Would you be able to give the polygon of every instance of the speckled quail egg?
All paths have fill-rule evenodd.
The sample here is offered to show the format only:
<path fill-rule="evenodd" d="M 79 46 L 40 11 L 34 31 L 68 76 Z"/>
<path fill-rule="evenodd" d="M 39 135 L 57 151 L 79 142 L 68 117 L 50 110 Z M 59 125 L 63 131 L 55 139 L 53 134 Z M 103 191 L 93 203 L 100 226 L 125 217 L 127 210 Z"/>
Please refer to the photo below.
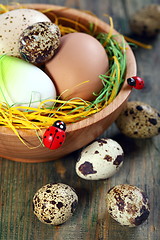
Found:
<path fill-rule="evenodd" d="M 74 190 L 74 189 L 67 185 L 62 183 L 56 183 L 54 184 L 48 184 L 39 189 L 36 193 L 33 198 L 33 205 L 34 213 L 40 221 L 46 224 L 54 225 L 58 225 L 63 223 L 67 221 L 73 214 L 77 206 L 78 202 L 78 197 Z"/>
<path fill-rule="evenodd" d="M 126 108 L 122 111 L 120 115 L 116 121 L 116 124 L 120 131 L 127 136 L 133 138 L 149 138 L 159 134 L 160 132 L 160 113 L 155 109 L 149 105 L 145 103 L 137 101 L 130 101 L 132 102 L 128 102 Z"/>
<path fill-rule="evenodd" d="M 150 211 L 149 202 L 148 198 L 144 192 L 144 191 L 137 187 L 132 185 L 125 184 L 121 184 L 115 186 L 108 191 L 106 199 L 107 209 L 111 217 L 122 225 L 131 227 L 135 227 L 141 224 L 148 218 Z"/>
<path fill-rule="evenodd" d="M 148 5 L 147 5 L 135 13 L 132 17 L 130 24 L 132 31 L 138 35 L 145 37 L 153 37 L 157 35 L 159 33 L 160 29 L 160 4 L 150 4 Z"/>
<path fill-rule="evenodd" d="M 21 57 L 25 60 L 34 64 L 38 64 L 43 63 L 47 61 L 52 58 L 54 54 L 60 43 L 60 38 L 61 34 L 59 28 L 56 24 L 49 22 L 38 22 L 28 27 L 24 30 L 20 36 L 19 41 L 19 50 Z"/>
<path fill-rule="evenodd" d="M 44 14 L 39 11 L 32 9 L 27 9 L 21 8 L 23 9 L 15 9 L 2 14 L 0 14 L 0 22 L 1 26 L 0 35 L 0 55 L 5 54 L 17 57 L 20 57 L 18 45 L 19 36 L 23 31 L 25 29 L 29 26 L 37 22 L 51 22 L 49 18 Z"/>
<path fill-rule="evenodd" d="M 124 155 L 123 150 L 119 144 L 115 141 L 111 139 L 103 138 L 100 139 L 95 141 L 83 149 L 81 153 L 80 157 L 76 164 L 76 172 L 78 175 L 80 177 L 87 180 L 95 180 L 106 179 L 112 176 L 119 170 L 123 163 Z"/>

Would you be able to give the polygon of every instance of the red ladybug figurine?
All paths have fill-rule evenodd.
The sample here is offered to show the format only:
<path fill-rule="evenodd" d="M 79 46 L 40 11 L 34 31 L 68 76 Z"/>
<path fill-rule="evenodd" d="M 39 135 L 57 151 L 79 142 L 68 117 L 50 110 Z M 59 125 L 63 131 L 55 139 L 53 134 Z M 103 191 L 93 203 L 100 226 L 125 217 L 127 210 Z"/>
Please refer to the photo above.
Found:
<path fill-rule="evenodd" d="M 52 125 L 54 126 L 50 126 L 45 132 L 43 136 L 43 142 L 45 146 L 46 147 L 53 150 L 58 148 L 62 145 L 65 140 L 66 136 L 65 129 L 66 131 L 66 127 L 65 123 L 59 120 L 58 120 Z"/>
<path fill-rule="evenodd" d="M 142 89 L 144 86 L 144 80 L 141 78 L 137 76 L 135 76 L 127 79 L 127 83 L 131 86 L 132 86 L 136 89 Z"/>

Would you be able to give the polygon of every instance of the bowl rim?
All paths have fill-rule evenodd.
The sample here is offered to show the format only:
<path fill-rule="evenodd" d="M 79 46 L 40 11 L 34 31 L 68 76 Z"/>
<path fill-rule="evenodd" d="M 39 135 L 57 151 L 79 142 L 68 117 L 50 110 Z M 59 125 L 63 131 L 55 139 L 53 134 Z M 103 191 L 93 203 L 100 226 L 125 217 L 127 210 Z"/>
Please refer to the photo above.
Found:
<path fill-rule="evenodd" d="M 122 105 L 128 98 L 132 90 L 132 87 L 127 84 L 127 78 L 131 77 L 136 75 L 137 70 L 137 66 L 136 62 L 135 57 L 130 47 L 126 41 L 125 39 L 126 47 L 127 45 L 126 56 L 126 71 L 125 80 L 122 87 L 120 91 L 114 100 L 102 110 L 86 118 L 74 123 L 67 124 L 66 132 L 71 132 L 76 131 L 80 129 L 88 127 L 97 122 L 98 122 L 103 119 L 110 115 L 113 111 Z M 38 4 L 32 3 L 34 4 L 20 4 L 23 8 L 27 8 L 31 9 L 40 10 L 48 9 L 55 12 L 61 12 L 66 13 L 73 17 L 75 17 L 79 16 L 79 19 L 95 23 L 100 28 L 104 30 L 102 31 L 108 33 L 110 28 L 110 25 L 105 22 L 97 17 L 80 10 L 63 6 L 50 4 Z M 23 137 L 35 134 L 35 130 L 25 129 L 18 129 L 22 134 L 23 132 Z M 7 133 L 15 135 L 15 133 L 10 129 L 4 126 L 1 126 L 0 129 L 1 129 L 1 133 Z M 17 5 L 8 5 L 8 9 L 10 10 L 17 9 Z M 113 34 L 120 35 L 121 35 L 119 32 L 114 29 L 113 30 Z M 127 70 L 129 66 L 130 72 L 129 74 Z M 46 129 L 42 129 L 42 135 Z"/>

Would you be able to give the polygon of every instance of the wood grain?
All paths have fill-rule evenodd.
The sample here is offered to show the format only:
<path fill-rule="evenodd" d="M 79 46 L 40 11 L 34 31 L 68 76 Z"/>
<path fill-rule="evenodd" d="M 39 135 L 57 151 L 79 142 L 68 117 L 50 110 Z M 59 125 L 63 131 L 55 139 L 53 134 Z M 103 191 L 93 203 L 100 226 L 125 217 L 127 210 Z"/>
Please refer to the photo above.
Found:
<path fill-rule="evenodd" d="M 76 151 L 69 155 L 52 162 L 42 163 L 25 163 L 15 162 L 2 158 L 0 160 L 0 192 L 0 239 L 5 240 L 110 240 L 160 240 L 160 203 L 159 199 L 160 193 L 160 156 L 160 137 L 157 136 L 151 139 L 139 140 L 127 138 L 120 133 L 113 123 L 110 128 L 101 135 L 107 137 L 114 139 L 121 144 L 125 153 L 125 161 L 120 171 L 110 179 L 99 181 L 86 181 L 79 178 L 75 172 L 75 163 L 79 155 L 79 151 Z M 79 197 L 79 204 L 77 210 L 71 219 L 64 224 L 58 227 L 49 226 L 41 223 L 33 214 L 32 207 L 32 198 L 36 191 L 42 186 L 51 182 L 62 182 L 67 184 L 76 189 Z M 150 200 L 151 212 L 148 220 L 138 227 L 134 228 L 129 228 L 120 226 L 107 215 L 105 204 L 105 195 L 109 188 L 119 183 L 126 183 L 135 185 L 146 191 Z M 155 39 L 150 40 L 140 39 L 153 45 L 151 50 L 140 48 L 133 48 L 136 57 L 138 68 L 138 75 L 145 79 L 145 88 L 140 91 L 133 90 L 129 100 L 138 100 L 143 101 L 160 110 L 160 104 L 159 89 L 160 85 L 159 80 L 159 73 L 160 57 L 159 53 L 160 45 L 160 35 Z M 46 0 L 45 3 L 50 3 L 60 5 L 68 5 L 75 8 L 91 10 L 100 17 L 104 19 L 103 13 L 108 13 L 113 17 L 115 28 L 121 32 L 130 35 L 129 20 L 132 14 L 143 6 L 152 3 L 158 3 L 158 1 L 146 0 L 123 0 L 119 1 L 113 0 L 86 1 L 66 0 L 52 1 Z M 34 1 L 26 1 L 29 3 Z"/>

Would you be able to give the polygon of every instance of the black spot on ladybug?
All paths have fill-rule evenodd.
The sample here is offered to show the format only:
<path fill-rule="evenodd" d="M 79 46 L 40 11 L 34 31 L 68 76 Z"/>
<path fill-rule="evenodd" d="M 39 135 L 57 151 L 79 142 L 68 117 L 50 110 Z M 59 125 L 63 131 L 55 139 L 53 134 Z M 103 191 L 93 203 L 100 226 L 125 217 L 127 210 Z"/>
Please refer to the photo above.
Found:
<path fill-rule="evenodd" d="M 84 163 L 80 165 L 79 170 L 83 175 L 94 174 L 98 172 L 93 169 L 93 165 L 89 162 L 84 162 Z"/>
<path fill-rule="evenodd" d="M 142 111 L 143 109 L 143 107 L 139 105 L 137 105 L 136 108 L 138 111 Z"/>
<path fill-rule="evenodd" d="M 56 129 L 55 131 L 57 134 L 58 130 L 58 129 Z"/>
<path fill-rule="evenodd" d="M 119 164 L 123 161 L 124 157 L 123 155 L 118 155 L 116 159 L 114 160 L 113 164 L 119 166 L 117 165 L 121 165 Z"/>
<path fill-rule="evenodd" d="M 54 134 L 50 133 L 50 137 L 51 136 Z"/>
<path fill-rule="evenodd" d="M 62 145 L 62 142 L 59 142 L 60 145 Z"/>
<path fill-rule="evenodd" d="M 58 136 L 55 138 L 59 139 L 61 137 Z"/>
<path fill-rule="evenodd" d="M 72 214 L 75 210 L 78 204 L 77 200 L 76 200 L 72 203 L 71 208 L 71 212 Z"/>
<path fill-rule="evenodd" d="M 156 125 L 157 124 L 157 120 L 154 118 L 149 118 L 149 122 L 153 125 Z"/>
<path fill-rule="evenodd" d="M 62 135 L 63 138 L 66 136 Z"/>
<path fill-rule="evenodd" d="M 43 137 L 46 138 L 46 136 Z"/>

